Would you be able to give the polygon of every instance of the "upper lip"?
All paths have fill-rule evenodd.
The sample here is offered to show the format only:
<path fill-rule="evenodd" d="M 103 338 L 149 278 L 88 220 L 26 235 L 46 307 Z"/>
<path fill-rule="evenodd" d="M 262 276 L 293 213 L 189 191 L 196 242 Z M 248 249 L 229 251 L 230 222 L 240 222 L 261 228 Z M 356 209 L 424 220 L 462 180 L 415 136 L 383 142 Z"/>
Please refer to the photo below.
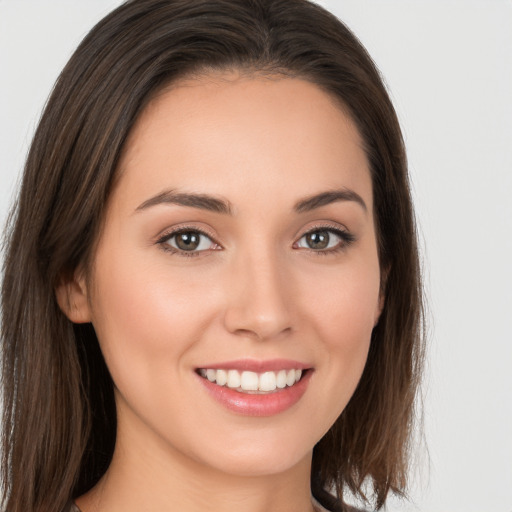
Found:
<path fill-rule="evenodd" d="M 231 369 L 241 371 L 251 371 L 257 373 L 263 373 L 267 371 L 273 371 L 297 369 L 301 369 L 303 370 L 311 368 L 311 365 L 306 364 L 295 360 L 287 359 L 272 359 L 266 360 L 244 359 L 239 359 L 237 360 L 227 361 L 216 363 L 209 363 L 203 366 L 199 366 L 198 369 Z"/>

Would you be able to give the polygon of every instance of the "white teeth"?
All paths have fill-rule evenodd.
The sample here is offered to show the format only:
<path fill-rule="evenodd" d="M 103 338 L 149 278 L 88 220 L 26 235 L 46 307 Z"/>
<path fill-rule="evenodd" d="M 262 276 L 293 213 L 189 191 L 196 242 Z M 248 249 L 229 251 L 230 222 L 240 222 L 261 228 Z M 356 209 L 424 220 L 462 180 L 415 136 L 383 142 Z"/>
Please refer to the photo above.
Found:
<path fill-rule="evenodd" d="M 276 386 L 281 389 L 286 387 L 286 377 L 287 375 L 286 370 L 282 370 L 278 372 L 276 378 Z"/>
<path fill-rule="evenodd" d="M 292 386 L 299 381 L 302 375 L 302 370 L 298 369 L 281 370 L 277 372 L 269 371 L 260 374 L 250 371 L 246 371 L 240 372 L 236 370 L 212 369 L 199 369 L 198 373 L 203 377 L 210 381 L 220 386 L 224 386 L 244 392 L 270 392 Z"/>
<path fill-rule="evenodd" d="M 243 390 L 250 391 L 257 391 L 259 388 L 259 381 L 258 374 L 254 372 L 246 371 L 241 373 L 240 386 Z"/>
<path fill-rule="evenodd" d="M 228 379 L 227 372 L 224 370 L 216 370 L 216 376 L 215 380 L 218 385 L 222 386 L 226 384 Z"/>
<path fill-rule="evenodd" d="M 241 383 L 241 378 L 240 373 L 236 370 L 229 370 L 227 374 L 227 386 L 231 388 L 239 388 Z"/>
<path fill-rule="evenodd" d="M 259 381 L 259 389 L 262 391 L 274 391 L 276 388 L 276 374 L 273 372 L 265 372 L 260 376 Z"/>
<path fill-rule="evenodd" d="M 287 386 L 292 386 L 295 382 L 295 371 L 296 370 L 292 369 L 287 372 L 287 376 L 286 381 Z"/>

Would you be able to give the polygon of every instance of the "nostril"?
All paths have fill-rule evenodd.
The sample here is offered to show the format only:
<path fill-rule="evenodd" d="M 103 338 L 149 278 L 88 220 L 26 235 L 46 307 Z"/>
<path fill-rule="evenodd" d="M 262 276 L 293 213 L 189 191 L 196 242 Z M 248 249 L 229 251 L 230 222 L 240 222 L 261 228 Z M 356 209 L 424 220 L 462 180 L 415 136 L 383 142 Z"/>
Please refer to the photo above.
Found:
<path fill-rule="evenodd" d="M 275 268 L 270 270 L 268 262 L 254 262 L 247 265 L 240 265 L 237 269 L 233 269 L 226 306 L 224 322 L 227 330 L 241 336 L 260 340 L 264 340 L 290 333 L 293 327 L 291 309 L 292 303 L 289 299 L 290 280 L 284 280 L 284 275 Z"/>

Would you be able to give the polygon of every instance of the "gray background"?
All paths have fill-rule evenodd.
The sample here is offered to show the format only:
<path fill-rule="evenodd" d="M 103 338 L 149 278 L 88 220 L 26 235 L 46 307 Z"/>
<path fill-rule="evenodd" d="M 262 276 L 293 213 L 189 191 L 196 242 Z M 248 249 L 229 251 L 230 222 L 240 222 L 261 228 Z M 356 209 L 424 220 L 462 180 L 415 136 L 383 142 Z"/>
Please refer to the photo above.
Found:
<path fill-rule="evenodd" d="M 411 503 L 389 502 L 389 511 L 456 512 L 512 512 L 512 340 L 511 328 L 512 308 L 512 1 L 503 0 L 367 0 L 319 0 L 350 26 L 366 46 L 383 73 L 402 122 L 409 153 L 411 174 L 422 240 L 425 277 L 429 299 L 429 361 L 424 389 L 425 439 L 429 450 L 417 450 Z M 96 21 L 121 2 L 113 0 L 0 0 L 0 221 L 4 221 L 39 113 L 57 75 L 78 43 Z"/>

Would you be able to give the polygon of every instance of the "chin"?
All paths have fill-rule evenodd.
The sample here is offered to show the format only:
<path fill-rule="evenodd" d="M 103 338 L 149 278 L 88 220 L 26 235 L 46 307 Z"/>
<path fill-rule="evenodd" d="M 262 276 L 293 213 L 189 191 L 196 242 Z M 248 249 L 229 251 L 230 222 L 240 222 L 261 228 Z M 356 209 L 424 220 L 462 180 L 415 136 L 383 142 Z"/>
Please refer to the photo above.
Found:
<path fill-rule="evenodd" d="M 216 442 L 218 449 L 212 451 L 212 445 L 207 446 L 202 453 L 201 462 L 224 473 L 242 477 L 260 477 L 284 473 L 304 464 L 310 465 L 313 449 L 315 442 L 302 439 L 293 440 L 288 434 L 284 440 L 282 436 L 277 436 L 273 439 L 263 438 L 256 436 L 251 440 L 240 443 L 231 442 L 223 448 Z"/>

